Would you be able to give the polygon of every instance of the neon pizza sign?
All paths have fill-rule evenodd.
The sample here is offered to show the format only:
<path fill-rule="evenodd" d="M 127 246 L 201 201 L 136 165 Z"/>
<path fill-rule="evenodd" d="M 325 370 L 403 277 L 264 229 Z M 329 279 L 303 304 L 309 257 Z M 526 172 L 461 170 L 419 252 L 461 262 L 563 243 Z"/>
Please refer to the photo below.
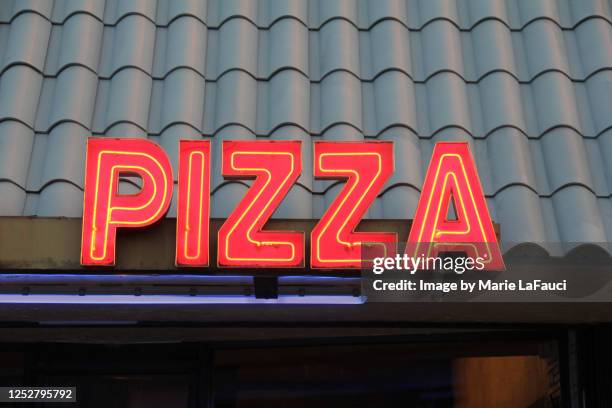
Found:
<path fill-rule="evenodd" d="M 223 141 L 221 172 L 226 179 L 252 179 L 251 186 L 218 231 L 217 262 L 219 267 L 246 268 L 303 268 L 308 255 L 310 267 L 328 269 L 361 268 L 362 247 L 367 244 L 383 256 L 394 256 L 397 252 L 397 235 L 392 232 L 361 232 L 356 230 L 362 218 L 394 171 L 393 142 L 314 142 L 313 177 L 345 181 L 344 186 L 310 233 L 310 253 L 306 255 L 304 231 L 274 231 L 263 228 L 302 172 L 301 141 Z M 163 218 L 169 208 L 174 188 L 172 167 L 168 156 L 158 144 L 142 139 L 89 138 L 87 147 L 81 251 L 81 264 L 88 266 L 111 266 L 115 265 L 116 237 L 118 229 L 144 228 Z M 487 270 L 502 270 L 504 265 L 475 164 L 467 143 L 443 142 L 436 144 L 427 172 L 404 253 L 414 256 L 425 253 L 431 255 L 458 248 L 472 256 L 487 259 Z M 181 267 L 209 267 L 211 143 L 207 140 L 183 140 L 179 142 L 176 230 L 176 266 Z M 119 178 L 136 175 L 141 181 L 140 190 L 134 194 L 119 194 L 118 189 Z M 447 213 L 452 202 L 457 216 L 448 220 Z"/>

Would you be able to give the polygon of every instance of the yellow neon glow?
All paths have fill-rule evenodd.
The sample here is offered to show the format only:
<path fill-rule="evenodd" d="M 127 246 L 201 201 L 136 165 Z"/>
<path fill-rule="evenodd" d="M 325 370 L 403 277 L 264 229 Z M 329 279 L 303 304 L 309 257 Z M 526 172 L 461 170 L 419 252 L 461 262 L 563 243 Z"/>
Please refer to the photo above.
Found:
<path fill-rule="evenodd" d="M 465 181 L 467 185 L 472 204 L 476 214 L 481 233 L 489 255 L 489 260 L 484 263 L 489 263 L 492 259 L 492 254 L 490 250 L 489 243 L 487 241 L 479 211 L 475 210 L 477 209 L 474 196 L 462 158 L 459 154 L 453 153 L 446 153 L 442 154 L 438 164 L 432 185 L 436 186 L 441 167 L 444 160 L 448 157 L 453 157 L 458 158 Z M 418 249 L 422 240 L 425 227 L 425 224 L 423 223 L 420 230 L 414 255 L 418 254 Z M 433 243 L 437 228 L 437 224 L 439 216 L 440 204 L 438 206 L 438 211 L 431 236 L 428 242 Z M 429 195 L 427 205 L 425 209 L 425 214 L 423 219 L 427 220 L 429 211 L 433 197 L 433 189 Z M 462 203 L 463 204 L 462 194 L 460 193 L 456 175 L 452 171 L 448 174 L 452 173 L 457 187 L 457 192 Z M 432 246 L 438 245 L 447 245 L 450 243 L 434 243 L 434 245 L 430 245 L 427 251 L 428 256 L 431 252 Z M 437 235 L 448 234 L 452 234 L 453 232 L 440 231 Z"/>
<path fill-rule="evenodd" d="M 136 225 L 145 225 L 157 218 L 163 207 L 168 191 L 166 172 L 160 162 L 152 156 L 146 153 L 124 151 L 102 150 L 98 155 L 96 173 L 96 186 L 94 196 L 94 201 L 92 229 L 92 238 L 90 244 L 90 257 L 95 260 L 103 260 L 106 256 L 107 250 L 109 224 Z M 145 157 L 153 161 L 165 177 L 163 177 L 164 186 L 163 195 L 160 206 L 152 216 L 145 220 L 140 222 L 111 222 L 111 215 L 114 210 L 123 210 L 134 211 L 143 209 L 151 203 L 157 195 L 156 183 L 153 183 L 154 192 L 147 203 L 139 207 L 130 208 L 124 207 L 110 207 L 112 189 L 115 184 L 115 173 L 117 169 L 136 169 L 141 170 L 146 173 L 154 180 L 152 174 L 146 169 L 140 166 L 120 165 L 115 165 L 111 167 L 111 180 L 109 183 L 109 189 L 108 200 L 106 204 L 107 211 L 104 230 L 104 239 L 102 256 L 98 257 L 94 255 L 96 247 L 95 244 L 96 240 L 95 235 L 98 229 L 96 225 L 97 223 L 97 207 L 99 187 L 101 162 L 103 154 L 121 154 Z M 117 171 L 117 184 L 119 177 Z"/>
<path fill-rule="evenodd" d="M 361 246 L 363 243 L 358 241 L 353 243 L 344 241 L 340 238 L 340 234 L 345 228 L 348 221 L 353 215 L 359 205 L 368 193 L 373 185 L 380 176 L 382 169 L 382 158 L 380 154 L 376 152 L 352 152 L 348 153 L 323 153 L 319 156 L 317 165 L 319 170 L 329 174 L 350 172 L 355 178 L 355 183 L 350 186 L 349 190 L 327 222 L 323 227 L 320 234 L 316 238 L 316 261 L 329 263 L 350 262 L 361 262 L 361 259 L 322 259 L 320 256 L 320 242 L 321 238 L 324 234 L 358 184 L 360 180 L 359 173 L 351 169 L 327 169 L 322 165 L 323 157 L 330 156 L 376 156 L 378 167 L 375 175 L 367 187 L 365 191 L 351 210 L 348 217 L 344 221 L 336 234 L 336 241 L 342 245 L 349 246 Z M 387 256 L 387 248 L 385 243 L 371 243 L 374 245 L 382 245 L 384 250 L 384 256 Z"/>
<path fill-rule="evenodd" d="M 294 154 L 290 152 L 282 152 L 236 151 L 231 153 L 230 165 L 233 170 L 238 171 L 261 171 L 267 174 L 267 178 L 263 186 L 257 193 L 255 197 L 249 204 L 246 209 L 232 226 L 229 231 L 225 240 L 224 245 L 225 256 L 230 260 L 237 261 L 255 261 L 278 262 L 287 262 L 295 260 L 295 247 L 293 243 L 280 241 L 259 241 L 252 239 L 250 235 L 258 222 L 270 204 L 282 189 L 293 174 L 294 170 Z M 229 239 L 243 219 L 271 181 L 271 175 L 270 171 L 264 168 L 240 168 L 235 166 L 234 161 L 235 156 L 240 154 L 251 155 L 261 155 L 265 154 L 290 156 L 291 169 L 280 185 L 251 224 L 247 230 L 246 237 L 248 241 L 258 246 L 267 245 L 289 245 L 291 248 L 291 258 L 234 258 L 229 255 Z"/>
<path fill-rule="evenodd" d="M 204 198 L 203 194 L 205 177 L 205 155 L 199 151 L 190 152 L 188 165 L 187 194 L 187 202 L 185 214 L 186 214 L 185 218 L 184 247 L 184 255 L 186 259 L 196 259 L 200 257 L 201 249 L 201 240 L 203 232 L 201 227 L 203 210 L 202 212 L 202 205 Z M 199 202 L 199 212 L 197 224 L 197 229 L 198 233 L 197 238 L 197 249 L 195 257 L 188 255 L 188 245 L 187 247 L 188 236 L 191 229 L 189 216 L 190 210 L 191 185 L 192 165 L 192 160 L 195 155 L 200 156 L 202 163 L 202 171 L 200 187 Z"/>
<path fill-rule="evenodd" d="M 469 233 L 471 230 L 470 220 L 467 216 L 465 222 L 466 220 L 467 227 L 465 231 L 442 231 L 436 232 L 442 204 L 442 200 L 439 200 L 438 207 L 436 212 L 436 216 L 434 220 L 434 225 L 432 233 L 432 243 L 434 236 L 449 235 L 461 235 Z M 454 180 L 457 191 L 458 200 L 463 213 L 466 214 L 466 209 L 463 200 L 463 194 L 461 193 L 459 185 L 456 177 L 454 173 L 448 172 L 445 176 L 441 192 L 444 192 L 448 183 L 448 180 L 451 176 Z"/>

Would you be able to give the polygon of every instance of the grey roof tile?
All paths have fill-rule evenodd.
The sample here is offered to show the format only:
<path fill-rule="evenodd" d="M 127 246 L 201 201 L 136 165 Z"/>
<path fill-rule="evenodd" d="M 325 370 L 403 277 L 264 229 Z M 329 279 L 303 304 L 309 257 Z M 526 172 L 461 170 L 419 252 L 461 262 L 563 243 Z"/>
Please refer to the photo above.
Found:
<path fill-rule="evenodd" d="M 29 66 L 25 65 L 16 65 L 3 72 L 0 78 L 0 120 L 5 119 L 13 119 L 18 120 L 30 127 L 34 128 L 34 121 L 39 100 L 43 79 L 41 75 Z"/>
<path fill-rule="evenodd" d="M 100 75 L 108 77 L 123 67 L 138 67 L 151 76 L 152 71 L 156 28 L 153 22 L 137 14 L 127 16 L 123 19 L 114 27 L 105 29 L 103 45 L 104 46 L 101 63 L 110 65 L 101 65 Z M 130 2 L 119 2 L 122 4 Z"/>
<path fill-rule="evenodd" d="M 216 133 L 218 129 L 231 124 L 240 124 L 256 132 L 257 112 L 258 107 L 257 92 L 258 85 L 257 81 L 247 74 L 241 71 L 232 71 L 222 77 L 216 84 L 214 91 L 214 105 L 215 119 L 212 133 Z"/>
<path fill-rule="evenodd" d="M 320 78 L 332 71 L 342 69 L 353 73 L 360 78 L 359 62 L 359 33 L 356 27 L 347 21 L 339 19 L 325 25 L 319 30 L 316 36 L 317 51 L 315 54 L 318 58 L 312 60 L 318 62 L 318 69 L 319 75 L 314 78 Z M 313 73 L 316 72 L 313 66 Z"/>
<path fill-rule="evenodd" d="M 46 159 L 48 135 L 49 134 L 39 133 L 34 134 L 32 130 L 29 131 L 34 135 L 30 147 L 30 154 L 26 153 L 19 156 L 21 160 L 29 157 L 29 167 L 27 173 L 27 181 L 23 188 L 30 192 L 34 192 L 30 195 L 37 195 L 43 187 L 43 167 Z M 18 122 L 7 121 L 6 124 L 18 124 L 24 126 Z"/>
<path fill-rule="evenodd" d="M 555 127 L 562 126 L 572 127 L 586 137 L 595 137 L 610 126 L 610 71 L 598 72 L 583 83 L 572 81 L 562 74 L 554 71 L 541 75 L 530 84 L 520 84 L 511 76 L 503 72 L 492 73 L 477 84 L 466 83 L 452 71 L 439 73 L 424 84 L 415 84 L 403 73 L 389 70 L 371 82 L 362 82 L 347 72 L 337 71 L 328 76 L 320 83 L 312 83 L 299 73 L 291 70 L 279 72 L 268 81 L 256 80 L 243 71 L 230 71 L 215 82 L 206 82 L 194 71 L 182 68 L 172 71 L 164 80 L 153 80 L 139 69 L 130 68 L 119 71 L 110 80 L 99 80 L 94 110 L 94 133 L 100 133 L 116 122 L 129 121 L 156 135 L 171 123 L 185 122 L 208 136 L 231 123 L 240 123 L 259 135 L 265 135 L 283 123 L 293 123 L 318 135 L 337 123 L 348 123 L 370 136 L 376 136 L 385 129 L 397 125 L 406 126 L 426 138 L 449 126 L 463 127 L 474 137 L 485 137 L 501 126 L 513 126 L 530 137 L 537 137 Z M 68 84 L 93 75 L 91 71 L 75 66 L 62 71 L 58 79 L 46 77 L 38 117 L 45 117 L 48 108 L 55 100 L 53 83 Z M 92 88 L 88 87 L 90 95 L 83 95 L 82 119 L 70 118 L 87 125 L 86 110 L 90 109 Z M 37 130 L 46 131 L 53 123 L 38 122 Z M 150 99 L 150 105 L 135 102 Z M 173 97 L 179 94 L 178 104 Z"/>
<path fill-rule="evenodd" d="M 16 214 L 30 217 L 37 216 L 38 200 L 40 197 L 40 193 L 28 193 L 24 192 L 25 197 L 24 202 L 23 208 L 21 214 Z"/>
<path fill-rule="evenodd" d="M 395 69 L 404 72 L 414 78 L 423 78 L 423 73 L 418 74 L 413 71 L 413 64 L 417 63 L 419 59 L 420 43 L 416 43 L 419 38 L 418 33 L 410 32 L 405 27 L 394 20 L 385 20 L 374 26 L 367 32 L 360 32 L 360 39 L 361 45 L 360 49 L 362 77 L 366 77 L 371 78 L 386 70 Z M 376 46 L 383 43 L 386 46 Z"/>
<path fill-rule="evenodd" d="M 49 109 L 45 128 L 36 129 L 42 131 L 47 131 L 60 122 L 70 120 L 90 129 L 92 120 L 96 91 L 96 77 L 94 73 L 80 66 L 74 66 L 63 70 L 57 78 L 47 78 L 44 82 L 51 82 L 48 89 L 46 85 L 43 89 L 50 94 L 45 95 L 41 95 L 41 103 L 49 103 Z"/>
<path fill-rule="evenodd" d="M 97 0 L 56 0 L 52 2 L 53 4 L 52 21 L 58 23 L 64 23 L 69 16 L 77 13 L 82 14 L 89 14 L 97 19 L 97 20 L 102 21 L 104 14 L 105 2 Z"/>
<path fill-rule="evenodd" d="M 210 81 L 215 81 L 228 70 L 242 69 L 258 79 L 267 79 L 280 69 L 295 69 L 314 81 L 319 81 L 334 70 L 343 69 L 369 82 L 390 68 L 404 72 L 415 81 L 423 82 L 440 71 L 453 71 L 467 81 L 478 81 L 491 72 L 506 71 L 524 83 L 551 69 L 559 70 L 573 79 L 582 80 L 599 70 L 609 67 L 611 58 L 608 45 L 612 36 L 612 25 L 603 18 L 594 18 L 581 21 L 574 30 L 563 29 L 550 19 L 537 19 L 518 31 L 513 31 L 499 19 L 485 19 L 466 31 L 461 31 L 454 22 L 446 19 L 435 19 L 417 31 L 411 31 L 397 19 L 380 20 L 368 30 L 360 30 L 346 19 L 331 19 L 318 30 L 310 30 L 297 18 L 284 18 L 277 20 L 268 28 L 259 28 L 250 20 L 235 16 L 212 28 L 191 14 L 182 14 L 165 26 L 157 25 L 143 14 L 127 14 L 114 25 L 104 27 L 102 39 L 99 34 L 102 25 L 92 13 L 77 13 L 69 16 L 62 25 L 54 25 L 49 46 L 45 75 L 54 76 L 67 64 L 79 63 L 96 70 L 95 64 L 98 53 L 100 62 L 97 72 L 101 78 L 108 78 L 122 68 L 137 67 L 159 79 L 178 67 L 190 67 Z M 17 16 L 11 27 L 20 19 L 35 18 L 45 20 L 41 15 L 26 12 Z M 453 52 L 441 53 L 422 52 L 427 49 L 443 47 Z M 44 47 L 47 41 L 32 41 L 32 47 Z M 587 42 L 593 37 L 599 44 Z M 598 46 L 607 51 L 597 53 Z M 95 56 L 90 52 L 101 49 Z"/>
<path fill-rule="evenodd" d="M 256 73 L 258 61 L 258 32 L 257 27 L 245 20 L 241 19 L 231 19 L 225 23 L 219 28 L 217 37 L 218 43 L 217 48 L 216 69 L 218 73 L 222 73 L 234 68 L 243 70 L 250 73 Z"/>
<path fill-rule="evenodd" d="M 208 1 L 192 0 L 162 0 L 158 2 L 157 11 L 156 23 L 162 25 L 168 25 L 169 22 L 181 16 L 187 15 L 192 16 L 203 22 L 207 20 Z"/>
<path fill-rule="evenodd" d="M 423 151 L 422 143 L 419 139 L 417 135 L 408 129 L 401 127 L 393 127 L 385 131 L 380 135 L 379 140 L 394 141 L 395 171 L 387 183 L 384 188 L 397 184 L 404 184 L 419 188 L 421 187 L 424 176 L 424 166 L 421 158 L 426 157 Z"/>
<path fill-rule="evenodd" d="M 575 32 L 577 52 L 579 53 L 579 58 L 576 58 L 576 62 L 582 63 L 583 73 L 591 73 L 604 68 L 609 67 L 612 61 L 612 26 L 605 21 L 600 19 L 589 20 L 588 24 L 582 24 L 576 27 Z"/>
<path fill-rule="evenodd" d="M 529 25 L 523 29 L 522 33 L 525 40 L 523 43 L 524 49 L 527 59 L 530 78 L 543 71 L 552 70 L 556 70 L 570 74 L 573 72 L 570 68 L 570 64 L 566 54 L 567 48 L 565 44 L 564 33 L 553 23 L 547 20 L 542 20 Z"/>
<path fill-rule="evenodd" d="M 538 185 L 532 157 L 530 153 L 530 148 L 532 144 L 522 133 L 515 129 L 511 128 L 503 128 L 491 134 L 486 140 L 486 149 L 483 155 L 491 160 L 487 160 L 490 170 L 484 174 L 490 175 L 490 184 L 482 186 L 489 195 L 493 195 L 500 191 L 505 187 L 511 185 L 521 185 L 533 188 L 536 191 L 546 191 L 545 187 Z"/>
<path fill-rule="evenodd" d="M 154 92 L 152 95 L 153 100 L 161 101 L 160 114 L 158 118 L 160 122 L 158 129 L 163 129 L 174 123 L 185 123 L 190 125 L 196 129 L 201 129 L 204 110 L 203 104 L 205 92 L 205 82 L 203 78 L 193 71 L 186 69 L 178 69 L 169 74 L 164 81 L 157 81 L 154 85 Z M 152 115 L 149 120 L 155 119 Z"/>
<path fill-rule="evenodd" d="M 158 28 L 155 43 L 155 47 L 153 71 L 153 76 L 158 78 L 163 77 L 173 70 L 179 67 L 188 67 L 193 69 L 201 75 L 206 72 L 206 60 L 208 40 L 208 31 L 205 25 L 200 21 L 190 16 L 179 18 L 166 28 Z M 217 64 L 216 58 L 211 61 Z M 212 56 L 216 53 L 211 52 Z"/>
<path fill-rule="evenodd" d="M 82 189 L 84 186 L 84 176 L 86 145 L 87 139 L 90 132 L 85 128 L 77 124 L 69 122 L 64 122 L 53 128 L 51 132 L 43 137 L 46 138 L 44 160 L 35 163 L 42 167 L 41 178 L 41 184 L 35 189 L 39 189 L 50 182 L 62 180 L 71 182 L 76 186 Z"/>
<path fill-rule="evenodd" d="M 0 178 L 0 216 L 19 216 L 24 214 L 24 207 L 26 196 L 25 190 L 15 184 L 11 181 L 6 181 Z"/>
<path fill-rule="evenodd" d="M 108 0 L 105 2 L 104 21 L 105 24 L 117 24 L 119 20 L 123 19 L 125 16 L 138 15 L 142 15 L 151 21 L 155 21 L 156 15 L 157 2 L 148 0 L 132 0 L 128 1 L 120 0 Z"/>
<path fill-rule="evenodd" d="M 559 228 L 560 238 L 561 242 L 576 243 L 587 242 L 600 243 L 609 241 L 605 231 L 601 213 L 595 196 L 587 189 L 582 186 L 574 185 L 560 190 L 552 196 L 552 200 L 555 214 Z M 581 211 L 577 211 L 578 207 Z"/>
<path fill-rule="evenodd" d="M 213 197 L 216 193 L 215 190 L 221 191 L 225 188 L 218 187 L 225 184 L 227 184 L 221 174 L 222 142 L 224 140 L 256 140 L 256 135 L 244 127 L 237 125 L 230 125 L 225 127 L 212 138 L 211 149 L 211 190 L 213 193 Z M 234 187 L 229 187 L 233 191 L 237 189 Z M 215 200 L 210 206 L 214 207 Z M 215 201 L 219 203 L 223 201 Z"/>
<path fill-rule="evenodd" d="M 10 0 L 4 2 L 0 13 L 3 22 L 7 22 L 16 16 L 24 12 L 32 11 L 50 20 L 54 2 L 49 1 L 27 0 Z"/>
<path fill-rule="evenodd" d="M 365 217 L 409 219 L 413 215 L 434 142 L 445 140 L 469 141 L 493 218 L 501 224 L 505 249 L 524 242 L 538 243 L 553 254 L 560 248 L 545 243 L 564 242 L 567 251 L 580 242 L 604 242 L 612 240 L 612 16 L 609 0 L 570 1 L 478 0 L 455 2 L 444 0 L 309 0 L 165 0 L 5 1 L 0 8 L 0 215 L 81 216 L 85 142 L 88 135 L 148 138 L 162 145 L 169 155 L 176 173 L 178 139 L 212 139 L 212 217 L 226 217 L 247 189 L 249 182 L 225 181 L 220 174 L 221 140 L 241 139 L 302 140 L 304 171 L 274 217 L 303 218 L 320 217 L 343 186 L 337 181 L 312 179 L 312 140 L 393 140 L 397 169 Z M 120 182 L 120 191 L 137 192 L 137 183 L 127 179 Z M 174 199 L 168 216 L 176 215 Z"/>
<path fill-rule="evenodd" d="M 258 101 L 258 121 L 259 125 L 256 129 L 261 129 L 262 133 L 268 133 L 286 123 L 292 123 L 305 129 L 309 129 L 309 105 L 302 102 L 310 99 L 310 84 L 304 77 L 294 71 L 284 71 L 276 75 L 269 81 L 268 86 L 263 86 L 260 82 L 259 89 L 264 90 L 262 99 Z"/>
<path fill-rule="evenodd" d="M 91 15 L 87 14 L 76 14 L 61 25 L 54 25 L 52 29 L 48 45 L 47 57 L 43 73 L 55 76 L 62 70 L 71 65 L 81 65 L 88 68 L 93 72 L 98 71 L 99 58 L 101 54 L 100 49 L 102 42 L 103 24 Z M 45 43 L 41 46 L 45 47 Z"/>
<path fill-rule="evenodd" d="M 95 117 L 101 119 L 93 129 L 94 132 L 103 133 L 112 125 L 122 122 L 130 122 L 143 129 L 147 129 L 149 103 L 152 92 L 152 79 L 145 73 L 136 69 L 131 68 L 119 71 L 110 81 L 100 81 L 98 88 L 97 96 L 96 107 L 100 109 L 100 115 Z"/>
<path fill-rule="evenodd" d="M 593 190 L 594 185 L 591 179 L 589 165 L 586 152 L 584 140 L 580 135 L 570 129 L 564 128 L 557 128 L 543 136 L 541 140 L 543 157 L 547 172 L 549 185 L 549 190 L 551 194 L 565 186 L 571 184 L 579 184 Z"/>
<path fill-rule="evenodd" d="M 299 186 L 297 186 L 291 189 L 281 204 L 275 212 L 273 216 L 279 218 L 287 218 L 308 219 L 312 218 L 312 196 L 311 192 Z"/>
<path fill-rule="evenodd" d="M 606 232 L 607 242 L 609 242 L 612 235 L 612 202 L 609 198 L 598 198 L 597 201 L 600 210 L 602 226 L 604 227 Z"/>
<path fill-rule="evenodd" d="M 173 168 L 173 174 L 175 181 L 177 181 L 178 173 L 178 156 L 179 140 L 198 140 L 202 138 L 202 134 L 193 127 L 182 123 L 178 123 L 167 127 L 161 134 L 157 143 L 161 145 L 168 154 Z"/>
<path fill-rule="evenodd" d="M 382 200 L 381 211 L 382 218 L 399 219 L 410 219 L 416 210 L 417 204 L 421 192 L 409 186 L 400 185 L 386 191 L 382 198 L 377 200 Z"/>
<path fill-rule="evenodd" d="M 295 18 L 311 29 L 317 29 L 332 19 L 344 18 L 364 31 L 380 20 L 394 18 L 413 30 L 418 30 L 433 20 L 446 19 L 453 22 L 462 29 L 468 30 L 480 21 L 487 19 L 499 19 L 514 30 L 519 30 L 535 19 L 548 19 L 569 30 L 586 18 L 598 17 L 610 20 L 611 8 L 609 0 L 586 0 L 582 1 L 564 0 L 465 0 L 461 6 L 445 0 L 378 0 L 374 2 L 367 0 L 314 0 L 306 2 L 302 0 L 161 0 L 157 1 L 141 0 L 128 1 L 118 0 L 93 0 L 83 1 L 59 0 L 43 2 L 36 0 L 6 0 L 0 14 L 0 22 L 8 22 L 17 14 L 27 11 L 34 11 L 57 23 L 63 23 L 68 16 L 77 12 L 86 13 L 101 18 L 102 7 L 105 8 L 103 18 L 105 24 L 113 25 L 126 15 L 140 14 L 160 25 L 166 25 L 180 15 L 192 15 L 211 27 L 217 27 L 230 18 L 240 17 L 251 21 L 260 27 L 267 28 L 275 21 L 284 17 Z"/>
<path fill-rule="evenodd" d="M 14 183 L 25 190 L 28 177 L 29 158 L 34 140 L 34 131 L 20 122 L 14 121 L 5 121 L 0 123 L 0 180 L 10 181 Z"/>
<path fill-rule="evenodd" d="M 600 154 L 600 159 L 604 168 L 604 171 L 602 175 L 605 179 L 608 190 L 612 192 L 612 128 L 600 134 L 602 135 L 597 139 L 597 143 L 596 150 L 598 150 Z"/>
<path fill-rule="evenodd" d="M 278 126 L 269 136 L 269 140 L 300 140 L 302 143 L 302 148 L 301 152 L 303 165 L 302 166 L 302 172 L 296 183 L 303 187 L 308 191 L 315 191 L 313 188 L 313 171 L 312 167 L 313 159 L 313 152 L 312 139 L 311 135 L 299 127 L 292 124 Z"/>
<path fill-rule="evenodd" d="M 229 216 L 234 207 L 244 195 L 247 191 L 247 187 L 245 184 L 238 182 L 229 182 L 224 184 L 222 188 L 217 189 L 211 198 L 211 217 L 216 218 L 225 218 Z"/>
<path fill-rule="evenodd" d="M 513 185 L 499 192 L 494 199 L 494 207 L 496 211 L 496 221 L 505 226 L 502 232 L 504 241 L 512 243 L 517 243 L 532 242 L 537 243 L 558 242 L 558 239 L 548 234 L 546 230 L 546 223 L 543 217 L 542 201 L 534 191 L 519 185 Z"/>
<path fill-rule="evenodd" d="M 147 138 L 147 132 L 142 128 L 135 124 L 128 121 L 121 121 L 113 124 L 108 127 L 105 132 L 98 134 L 93 134 L 96 136 L 121 137 L 142 138 Z M 155 141 L 159 144 L 159 137 L 156 137 Z"/>
<path fill-rule="evenodd" d="M 314 45 L 314 41 L 310 41 L 310 34 L 307 28 L 297 20 L 291 19 L 281 19 L 270 27 L 269 31 L 266 31 L 265 40 L 258 48 L 260 65 L 259 63 L 258 77 L 262 77 L 269 76 L 282 69 L 289 67 L 293 68 L 309 76 L 309 60 L 310 62 L 309 43 Z"/>
<path fill-rule="evenodd" d="M 590 119 L 594 131 L 590 134 L 599 134 L 605 130 L 609 129 L 611 125 L 612 111 L 612 75 L 607 71 L 603 71 L 593 76 L 584 85 L 577 90 L 581 91 L 579 105 L 582 110 L 586 122 Z"/>
<path fill-rule="evenodd" d="M 83 195 L 83 190 L 68 182 L 59 181 L 48 184 L 45 188 L 41 190 L 37 203 L 36 216 L 49 217 L 60 215 L 66 217 L 78 217 L 82 216 Z"/>
<path fill-rule="evenodd" d="M 2 65 L 3 69 L 14 64 L 19 63 L 27 64 L 39 71 L 42 72 L 51 29 L 51 23 L 43 17 L 34 13 L 24 13 L 17 16 L 13 21 L 10 27 L 4 49 L 2 51 Z M 28 42 L 23 40 L 28 38 Z"/>

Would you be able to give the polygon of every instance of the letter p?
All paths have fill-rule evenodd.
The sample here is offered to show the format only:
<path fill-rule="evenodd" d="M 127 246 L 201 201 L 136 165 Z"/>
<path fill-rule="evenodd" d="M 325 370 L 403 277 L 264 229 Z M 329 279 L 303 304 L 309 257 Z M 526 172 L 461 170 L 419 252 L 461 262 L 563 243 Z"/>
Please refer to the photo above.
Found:
<path fill-rule="evenodd" d="M 81 265 L 111 266 L 115 264 L 116 232 L 118 228 L 138 228 L 150 225 L 162 218 L 168 209 L 171 200 L 173 184 L 172 170 L 168 157 L 159 145 L 144 139 L 89 138 L 87 146 L 81 252 Z M 142 182 L 140 191 L 135 194 L 118 194 L 119 176 L 139 176 Z"/>

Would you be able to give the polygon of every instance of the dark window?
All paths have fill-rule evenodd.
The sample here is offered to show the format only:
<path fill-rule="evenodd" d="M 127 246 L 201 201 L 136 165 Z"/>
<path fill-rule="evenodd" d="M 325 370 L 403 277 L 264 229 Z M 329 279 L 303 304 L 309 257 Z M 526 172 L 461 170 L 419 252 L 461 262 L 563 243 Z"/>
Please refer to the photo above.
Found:
<path fill-rule="evenodd" d="M 556 341 L 516 340 L 489 340 L 352 344 L 268 345 L 264 342 L 237 348 L 223 343 L 217 348 L 208 344 L 174 344 L 130 346 L 37 344 L 20 346 L 5 346 L 0 355 L 0 386 L 77 386 L 77 402 L 70 407 L 105 408 L 172 408 L 327 407 L 444 407 L 553 408 L 561 406 L 561 376 Z M 48 408 L 68 405 L 64 404 L 27 404 Z"/>
<path fill-rule="evenodd" d="M 558 366 L 555 349 L 538 343 L 505 344 L 457 343 L 417 344 L 305 347 L 226 350 L 215 353 L 214 388 L 214 399 L 216 408 L 283 407 L 417 407 L 459 407 L 482 408 L 494 406 L 499 408 L 538 407 L 553 407 L 559 404 Z"/>

